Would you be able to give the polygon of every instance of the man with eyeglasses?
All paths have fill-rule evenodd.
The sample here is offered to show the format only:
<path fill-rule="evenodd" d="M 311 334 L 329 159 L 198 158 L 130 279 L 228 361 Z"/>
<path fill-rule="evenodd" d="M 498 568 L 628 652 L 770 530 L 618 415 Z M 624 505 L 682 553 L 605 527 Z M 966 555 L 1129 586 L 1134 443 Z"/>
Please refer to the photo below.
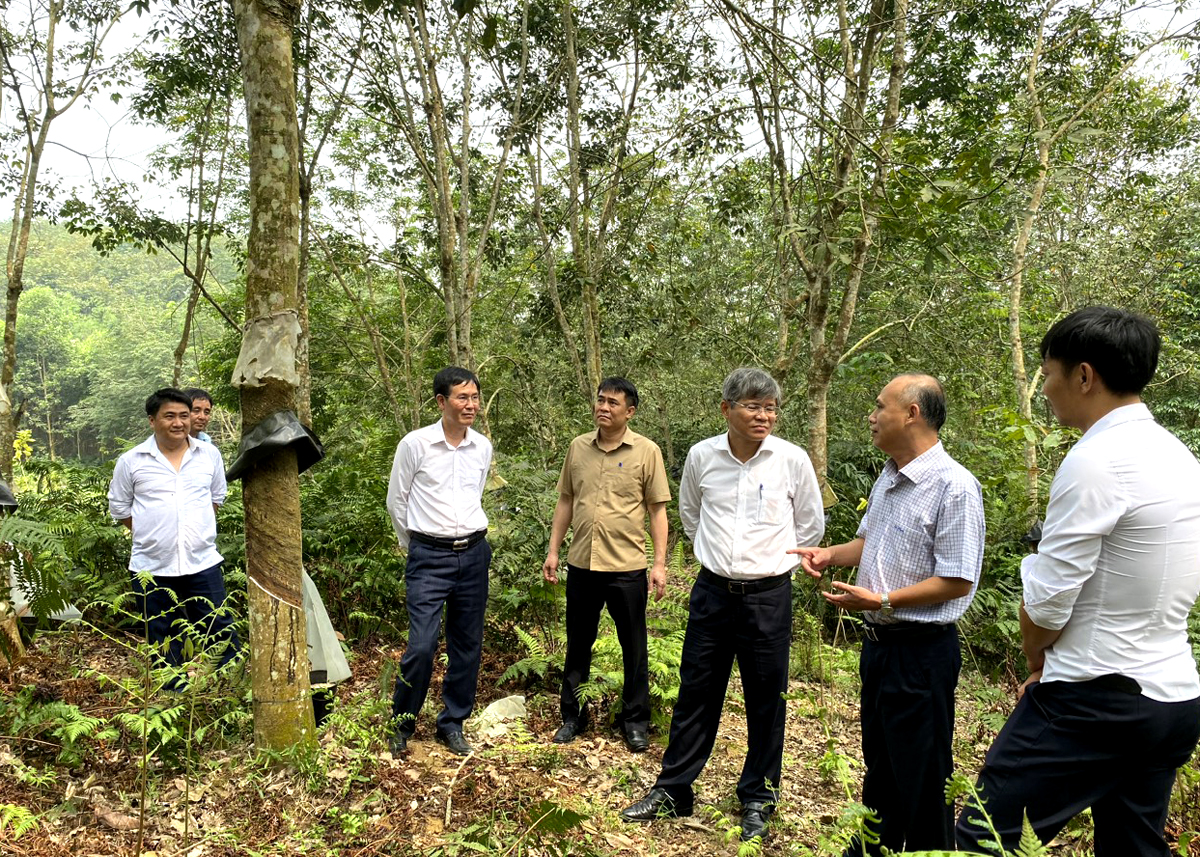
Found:
<path fill-rule="evenodd" d="M 969 606 L 980 576 L 985 530 L 981 488 L 974 476 L 944 452 L 938 433 L 946 417 L 945 393 L 937 380 L 927 375 L 905 374 L 894 378 L 881 392 L 868 419 L 873 444 L 890 457 L 871 491 L 855 540 L 832 547 L 797 547 L 805 572 L 818 579 L 829 566 L 859 566 L 857 586 L 834 580 L 824 598 L 841 608 L 863 612 L 865 637 L 860 657 L 862 750 L 865 767 L 862 802 L 877 814 L 879 842 L 866 844 L 866 854 L 879 854 L 882 845 L 894 852 L 954 850 L 953 809 L 944 800 L 944 786 L 953 769 L 954 696 L 961 664 L 956 622 Z M 844 852 L 847 857 L 864 854 L 863 842 L 857 840 Z"/>
<path fill-rule="evenodd" d="M 791 574 L 799 562 L 787 552 L 796 545 L 817 545 L 824 532 L 822 497 L 812 465 L 804 449 L 772 435 L 782 397 L 779 385 L 766 371 L 740 367 L 725 379 L 720 406 L 728 431 L 698 443 L 689 451 L 680 486 L 679 517 L 701 567 L 692 591 L 680 671 L 680 686 L 660 775 L 648 795 L 620 813 L 625 821 L 645 822 L 660 817 L 691 816 L 694 802 L 693 783 L 712 754 L 734 658 L 739 663 L 747 720 L 748 750 L 736 792 L 742 804 L 741 840 L 764 837 L 777 800 L 781 780 L 792 616 Z"/>
<path fill-rule="evenodd" d="M 442 686 L 443 709 L 437 718 L 435 738 L 457 755 L 468 755 L 472 750 L 463 735 L 463 723 L 474 707 L 481 654 L 491 549 L 486 537 L 488 520 L 480 502 L 493 455 L 490 441 L 472 428 L 481 403 L 479 379 L 469 370 L 453 366 L 440 370 L 434 378 L 434 390 L 441 420 L 407 434 L 397 445 L 386 502 L 400 546 L 408 550 L 405 575 L 409 633 L 393 695 L 394 730 L 388 745 L 394 756 L 405 753 L 430 684 L 444 607 L 446 614 L 446 644 L 448 663 Z"/>
<path fill-rule="evenodd" d="M 596 429 L 575 438 L 567 452 L 558 484 L 559 497 L 551 524 L 550 546 L 542 574 L 550 584 L 558 583 L 559 547 L 571 527 L 574 533 L 568 556 L 566 591 L 566 653 L 560 705 L 562 725 L 552 738 L 555 743 L 570 743 L 587 725 L 587 707 L 578 696 L 579 687 L 588 680 L 601 609 L 608 606 L 623 653 L 624 683 L 618 724 L 630 752 L 643 753 L 649 746 L 650 703 L 646 619 L 647 594 L 653 589 L 657 601 L 664 595 L 666 582 L 667 503 L 670 490 L 659 446 L 627 427 L 640 401 L 635 385 L 623 377 L 607 377 L 599 383 L 593 414 Z M 655 559 L 647 575 L 646 522 L 648 518 Z"/>

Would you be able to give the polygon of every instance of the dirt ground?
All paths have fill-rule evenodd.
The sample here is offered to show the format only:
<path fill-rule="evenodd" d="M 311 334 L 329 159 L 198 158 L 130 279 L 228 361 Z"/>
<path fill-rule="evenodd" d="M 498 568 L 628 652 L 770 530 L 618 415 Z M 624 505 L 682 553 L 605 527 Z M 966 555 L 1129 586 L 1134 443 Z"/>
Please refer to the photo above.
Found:
<path fill-rule="evenodd" d="M 558 726 L 556 691 L 544 686 L 523 689 L 497 683 L 506 663 L 491 655 L 484 661 L 478 710 L 506 695 L 527 693 L 528 720 L 500 739 L 484 740 L 466 730 L 476 752 L 463 760 L 432 741 L 427 714 L 406 758 L 394 759 L 386 748 L 385 727 L 397 649 L 370 646 L 355 653 L 353 679 L 340 689 L 337 713 L 320 733 L 320 750 L 283 762 L 254 755 L 247 716 L 198 735 L 194 729 L 235 709 L 228 697 L 246 692 L 235 684 L 212 698 L 156 700 L 150 714 L 179 709 L 172 726 L 179 737 L 162 749 L 126 725 L 118 733 L 79 741 L 79 759 L 58 760 L 62 738 L 27 721 L 0 721 L 11 734 L 0 737 L 0 853 L 17 857 L 149 855 L 153 857 L 286 854 L 387 855 L 658 855 L 737 854 L 738 805 L 733 794 L 746 745 L 746 727 L 736 678 L 731 687 L 714 754 L 696 785 L 698 806 L 693 818 L 632 825 L 621 822 L 618 811 L 648 791 L 658 771 L 666 736 L 658 733 L 646 754 L 629 754 L 616 733 L 596 726 L 568 746 L 553 745 L 548 738 Z M 861 783 L 854 676 L 843 672 L 828 684 L 795 683 L 791 692 L 780 808 L 762 854 L 836 854 L 828 838 Z M 10 705 L 24 689 L 38 703 L 60 700 L 112 725 L 129 699 L 107 679 L 131 673 L 126 650 L 93 630 L 40 636 L 29 655 L 13 669 L 0 668 L 0 680 Z M 966 679 L 960 693 L 957 750 L 963 770 L 976 770 L 1006 704 L 1007 694 Z M 1065 833 L 1054 854 L 1086 853 L 1086 827 Z M 37 815 L 33 827 L 16 838 L 11 807 L 22 807 Z"/>

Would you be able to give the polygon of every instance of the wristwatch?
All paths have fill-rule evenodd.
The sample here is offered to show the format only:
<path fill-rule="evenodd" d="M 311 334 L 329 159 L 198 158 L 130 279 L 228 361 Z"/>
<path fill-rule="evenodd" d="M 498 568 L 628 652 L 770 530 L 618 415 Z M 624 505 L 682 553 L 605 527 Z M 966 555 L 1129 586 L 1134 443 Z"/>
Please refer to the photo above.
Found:
<path fill-rule="evenodd" d="M 884 591 L 881 596 L 881 606 L 879 612 L 883 617 L 891 617 L 893 610 L 890 600 L 890 594 L 888 591 Z"/>

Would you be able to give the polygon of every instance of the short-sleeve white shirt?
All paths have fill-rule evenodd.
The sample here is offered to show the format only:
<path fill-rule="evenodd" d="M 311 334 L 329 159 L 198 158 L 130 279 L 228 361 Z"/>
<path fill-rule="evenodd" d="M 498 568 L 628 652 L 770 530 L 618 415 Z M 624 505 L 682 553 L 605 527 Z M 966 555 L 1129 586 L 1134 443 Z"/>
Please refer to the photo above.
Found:
<path fill-rule="evenodd" d="M 490 468 L 493 452 L 490 440 L 469 427 L 466 437 L 457 447 L 450 445 L 446 438 L 443 423 L 439 422 L 409 432 L 398 444 L 389 481 L 387 506 L 399 544 L 407 549 L 410 531 L 435 537 L 458 539 L 487 528 L 488 520 L 482 506 L 482 494 Z"/>
<path fill-rule="evenodd" d="M 825 529 L 821 493 L 810 459 L 802 448 L 772 435 L 765 438 L 757 452 L 746 463 L 739 460 L 730 449 L 726 433 L 699 442 L 689 450 L 680 485 L 679 513 L 684 531 L 693 544 L 694 554 L 702 565 L 718 575 L 738 580 L 750 580 L 788 573 L 800 564 L 797 556 L 785 552 L 793 547 L 818 545 Z"/>
<path fill-rule="evenodd" d="M 179 471 L 175 469 L 158 448 L 155 438 L 152 434 L 147 440 L 122 455 L 116 463 L 108 495 L 110 515 L 117 521 L 132 518 L 132 547 L 129 568 L 135 572 L 146 572 L 165 577 L 183 576 L 196 573 L 220 563 L 222 559 L 215 546 L 216 526 L 214 507 L 223 503 L 228 491 L 221 454 L 215 446 L 190 438 Z"/>
<path fill-rule="evenodd" d="M 1120 674 L 1137 680 L 1145 696 L 1160 702 L 1186 701 L 1200 696 L 1200 678 L 1187 638 L 1187 617 L 1200 592 L 1200 463 L 1174 435 L 1158 425 L 1144 403 L 1115 408 L 1092 426 L 1068 453 L 1053 480 L 1038 554 L 1027 557 L 1021 566 L 1026 613 L 1037 626 L 1063 633 L 1047 651 L 1042 681 L 1084 681 L 1106 674 Z"/>

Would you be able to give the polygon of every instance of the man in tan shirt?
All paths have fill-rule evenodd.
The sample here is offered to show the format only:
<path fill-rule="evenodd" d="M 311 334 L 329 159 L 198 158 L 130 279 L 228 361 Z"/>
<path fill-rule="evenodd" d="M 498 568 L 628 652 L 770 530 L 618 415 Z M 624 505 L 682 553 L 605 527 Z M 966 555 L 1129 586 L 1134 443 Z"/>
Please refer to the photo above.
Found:
<path fill-rule="evenodd" d="M 596 430 L 576 437 L 569 448 L 558 484 L 559 499 L 553 516 L 549 550 L 542 573 L 549 583 L 558 583 L 559 547 L 572 525 L 575 534 L 568 554 L 566 621 L 567 647 L 561 696 L 562 725 L 553 738 L 554 743 L 570 743 L 587 725 L 587 707 L 578 699 L 578 689 L 588 679 L 601 608 L 607 606 L 616 628 L 623 655 L 624 687 L 618 725 L 622 725 L 626 745 L 633 753 L 647 750 L 650 712 L 645 610 L 650 589 L 658 601 L 665 592 L 667 524 L 666 504 L 671 495 L 659 446 L 626 427 L 640 402 L 635 385 L 623 378 L 609 377 L 600 382 L 594 412 Z M 645 543 L 647 516 L 653 547 L 653 563 L 647 575 Z"/>

